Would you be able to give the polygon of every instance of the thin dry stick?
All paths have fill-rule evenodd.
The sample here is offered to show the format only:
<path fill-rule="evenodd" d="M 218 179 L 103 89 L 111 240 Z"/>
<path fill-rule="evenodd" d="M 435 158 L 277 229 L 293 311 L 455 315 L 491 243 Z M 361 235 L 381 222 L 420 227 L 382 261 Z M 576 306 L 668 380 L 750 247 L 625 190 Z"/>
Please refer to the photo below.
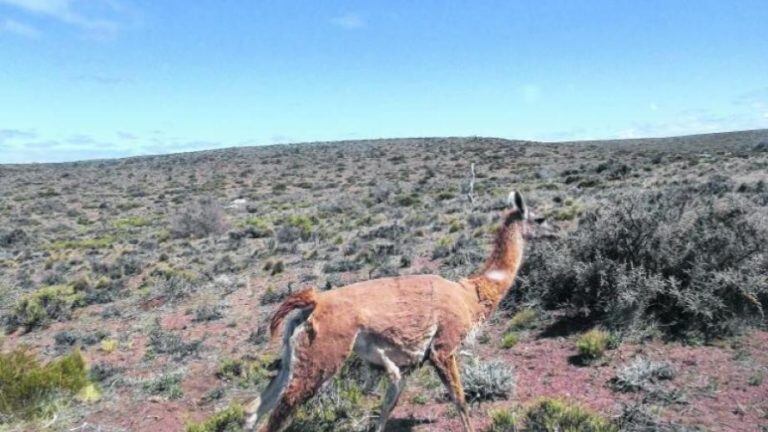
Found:
<path fill-rule="evenodd" d="M 475 200 L 474 191 L 474 185 L 476 176 L 475 175 L 475 163 L 471 163 L 470 171 L 471 173 L 468 193 L 467 195 L 471 203 L 474 204 Z"/>

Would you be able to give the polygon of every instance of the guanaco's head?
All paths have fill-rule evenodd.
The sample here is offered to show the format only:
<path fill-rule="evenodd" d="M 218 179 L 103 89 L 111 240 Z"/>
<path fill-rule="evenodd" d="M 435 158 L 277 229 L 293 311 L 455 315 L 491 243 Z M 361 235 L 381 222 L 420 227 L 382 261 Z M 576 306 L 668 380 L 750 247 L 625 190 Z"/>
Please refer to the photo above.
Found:
<path fill-rule="evenodd" d="M 523 197 L 518 191 L 513 191 L 508 195 L 507 202 L 509 208 L 504 219 L 504 224 L 507 226 L 514 224 L 518 224 L 524 238 L 529 239 L 554 236 L 555 228 L 543 217 L 537 216 L 535 212 L 527 206 Z"/>

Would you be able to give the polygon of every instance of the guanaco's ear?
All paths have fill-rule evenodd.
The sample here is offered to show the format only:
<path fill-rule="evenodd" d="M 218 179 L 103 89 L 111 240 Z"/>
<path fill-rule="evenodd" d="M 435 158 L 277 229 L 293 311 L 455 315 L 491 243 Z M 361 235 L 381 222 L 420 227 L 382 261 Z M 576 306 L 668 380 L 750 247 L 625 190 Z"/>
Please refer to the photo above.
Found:
<path fill-rule="evenodd" d="M 528 219 L 528 210 L 524 200 L 521 194 L 517 191 L 512 191 L 509 195 L 507 200 L 509 205 L 518 210 L 518 212 L 522 219 Z"/>

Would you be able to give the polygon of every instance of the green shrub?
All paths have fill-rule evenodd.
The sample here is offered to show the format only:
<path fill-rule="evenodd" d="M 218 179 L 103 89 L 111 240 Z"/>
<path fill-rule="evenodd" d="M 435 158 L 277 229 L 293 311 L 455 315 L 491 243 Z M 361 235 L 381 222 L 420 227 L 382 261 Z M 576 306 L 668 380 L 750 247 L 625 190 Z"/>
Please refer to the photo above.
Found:
<path fill-rule="evenodd" d="M 245 220 L 245 226 L 249 229 L 249 233 L 252 237 L 259 238 L 268 237 L 273 234 L 272 227 L 270 223 L 266 218 L 260 217 L 251 217 Z"/>
<path fill-rule="evenodd" d="M 79 350 L 73 351 L 69 354 L 43 365 L 37 359 L 33 354 L 22 348 L 5 354 L 0 353 L 0 414 L 12 418 L 29 419 L 50 414 L 51 402 L 62 392 L 76 393 L 89 384 L 85 361 Z"/>
<path fill-rule="evenodd" d="M 490 412 L 492 422 L 490 427 L 487 432 L 518 432 L 520 425 L 520 415 L 515 409 L 495 409 Z"/>
<path fill-rule="evenodd" d="M 515 346 L 519 341 L 519 335 L 515 332 L 506 332 L 502 337 L 501 344 L 501 348 L 505 349 L 509 349 Z"/>
<path fill-rule="evenodd" d="M 566 221 L 573 220 L 583 213 L 583 208 L 580 204 L 573 203 L 563 207 L 555 209 L 550 212 L 548 216 L 549 217 L 557 221 Z"/>
<path fill-rule="evenodd" d="M 602 357 L 607 347 L 610 336 L 608 332 L 597 329 L 592 329 L 579 337 L 576 343 L 577 348 L 581 357 L 588 360 L 593 360 Z"/>
<path fill-rule="evenodd" d="M 71 316 L 72 310 L 85 305 L 85 294 L 75 289 L 74 285 L 52 285 L 37 290 L 21 297 L 11 311 L 4 319 L 7 330 L 11 331 L 23 326 L 27 331 L 33 328 L 47 323 L 52 320 L 67 319 Z"/>
<path fill-rule="evenodd" d="M 538 315 L 535 309 L 531 308 L 524 308 L 517 312 L 510 320 L 508 324 L 508 328 L 512 330 L 521 330 L 531 328 L 535 325 Z"/>
<path fill-rule="evenodd" d="M 290 215 L 284 222 L 282 226 L 277 230 L 276 236 L 279 241 L 283 243 L 292 243 L 298 240 L 306 241 L 310 239 L 315 231 L 318 223 L 319 222 L 316 217 L 310 217 L 303 215 Z"/>
<path fill-rule="evenodd" d="M 52 242 L 49 248 L 53 250 L 70 249 L 102 249 L 111 247 L 117 240 L 113 235 L 89 239 L 67 240 Z"/>
<path fill-rule="evenodd" d="M 580 406 L 556 399 L 542 399 L 526 410 L 524 418 L 524 426 L 520 432 L 549 432 L 553 431 L 574 432 L 618 432 L 618 428 L 608 420 L 597 414 Z"/>
<path fill-rule="evenodd" d="M 148 393 L 152 395 L 161 395 L 166 397 L 169 399 L 177 399 L 183 397 L 183 393 L 181 386 L 182 375 L 179 373 L 175 373 L 171 374 L 163 374 L 158 376 L 143 383 L 143 389 Z"/>
<path fill-rule="evenodd" d="M 455 233 L 460 231 L 464 229 L 464 226 L 462 222 L 454 219 L 453 221 L 452 219 L 449 225 L 449 233 Z"/>
<path fill-rule="evenodd" d="M 293 227 L 298 228 L 304 233 L 310 236 L 317 221 L 307 216 L 303 215 L 291 215 L 286 219 L 286 224 Z"/>
<path fill-rule="evenodd" d="M 245 415 L 243 407 L 237 404 L 233 404 L 225 409 L 218 412 L 204 421 L 199 423 L 189 423 L 186 427 L 186 432 L 237 432 L 241 431 L 245 420 Z"/>
<path fill-rule="evenodd" d="M 420 199 L 418 195 L 414 193 L 410 194 L 402 194 L 395 197 L 395 202 L 398 206 L 405 207 L 411 207 L 416 205 L 420 203 Z"/>
<path fill-rule="evenodd" d="M 117 220 L 112 224 L 117 228 L 123 229 L 130 228 L 135 228 L 147 226 L 151 224 L 150 220 L 144 217 L 138 216 L 129 216 L 131 217 L 122 218 Z"/>
<path fill-rule="evenodd" d="M 602 183 L 600 179 L 592 177 L 588 177 L 578 183 L 578 187 L 581 188 L 585 188 L 596 187 L 600 185 Z"/>
<path fill-rule="evenodd" d="M 758 370 L 749 377 L 747 381 L 748 385 L 753 386 L 759 386 L 763 383 L 765 376 L 764 372 L 762 370 Z"/>
<path fill-rule="evenodd" d="M 256 359 L 225 359 L 220 364 L 216 376 L 221 379 L 227 381 L 238 381 L 240 385 L 256 384 L 257 385 L 264 382 L 269 378 L 270 374 L 267 368 L 273 359 L 270 357 L 263 357 Z"/>
<path fill-rule="evenodd" d="M 152 272 L 155 284 L 153 290 L 164 297 L 167 301 L 176 301 L 188 297 L 191 293 L 195 291 L 196 287 L 197 278 L 195 274 L 187 271 L 170 268 L 158 268 Z"/>

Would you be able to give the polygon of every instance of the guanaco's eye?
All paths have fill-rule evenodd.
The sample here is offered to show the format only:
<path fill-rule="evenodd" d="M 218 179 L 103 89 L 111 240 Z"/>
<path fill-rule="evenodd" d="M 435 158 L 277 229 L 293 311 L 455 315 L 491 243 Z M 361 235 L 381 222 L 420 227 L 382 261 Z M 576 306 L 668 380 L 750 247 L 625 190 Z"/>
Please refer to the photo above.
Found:
<path fill-rule="evenodd" d="M 546 219 L 543 217 L 537 217 L 539 218 L 535 218 L 534 221 L 536 224 L 540 224 L 544 223 Z"/>

